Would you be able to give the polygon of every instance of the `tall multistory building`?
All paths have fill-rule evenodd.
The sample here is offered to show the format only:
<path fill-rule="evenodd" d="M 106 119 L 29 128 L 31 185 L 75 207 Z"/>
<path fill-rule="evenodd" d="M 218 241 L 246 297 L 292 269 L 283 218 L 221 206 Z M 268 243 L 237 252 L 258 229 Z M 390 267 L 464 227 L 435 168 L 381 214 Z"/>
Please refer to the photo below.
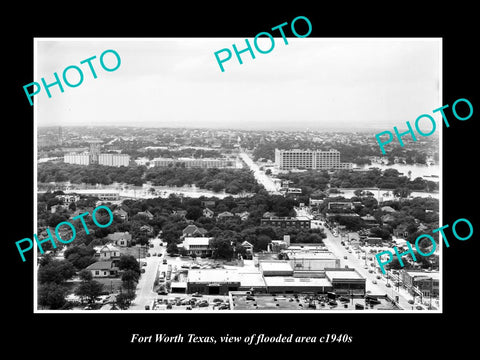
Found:
<path fill-rule="evenodd" d="M 72 164 L 83 165 L 97 164 L 107 166 L 114 166 L 118 167 L 123 166 L 129 166 L 130 162 L 130 156 L 126 154 L 111 154 L 101 153 L 100 150 L 102 142 L 99 140 L 94 140 L 89 142 L 90 144 L 90 151 L 78 154 L 79 153 L 69 153 L 64 155 L 64 162 Z"/>
<path fill-rule="evenodd" d="M 152 160 L 153 166 L 163 167 L 168 167 L 177 164 L 186 168 L 227 168 L 235 166 L 235 162 L 233 159 L 209 158 L 200 158 L 202 159 L 190 158 L 156 158 Z"/>
<path fill-rule="evenodd" d="M 275 163 L 279 170 L 306 169 L 330 170 L 347 169 L 353 169 L 353 163 L 340 163 L 340 152 L 332 149 L 327 151 L 317 150 L 301 150 L 297 149 L 287 150 L 283 150 L 275 149 Z"/>
<path fill-rule="evenodd" d="M 96 164 L 99 162 L 99 158 L 100 154 L 102 141 L 98 140 L 91 140 L 93 141 L 89 141 L 90 145 L 90 161 L 92 164 Z"/>
<path fill-rule="evenodd" d="M 81 165 L 89 165 L 90 163 L 90 155 L 87 153 L 78 154 L 76 153 L 69 153 L 64 155 L 64 161 L 65 163 Z"/>
<path fill-rule="evenodd" d="M 99 154 L 98 159 L 98 163 L 99 165 L 110 166 L 117 166 L 115 167 L 124 166 L 128 166 L 130 162 L 130 156 L 125 154 L 108 154 L 102 153 L 104 154 Z"/>

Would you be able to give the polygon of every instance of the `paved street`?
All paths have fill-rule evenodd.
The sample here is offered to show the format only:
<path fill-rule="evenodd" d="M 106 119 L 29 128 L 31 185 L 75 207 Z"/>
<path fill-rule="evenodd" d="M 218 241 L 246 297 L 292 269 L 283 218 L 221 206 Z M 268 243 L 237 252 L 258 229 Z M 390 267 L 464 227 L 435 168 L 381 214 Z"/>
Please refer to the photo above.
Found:
<path fill-rule="evenodd" d="M 343 268 L 346 264 L 349 268 L 355 268 L 362 276 L 366 278 L 366 290 L 371 292 L 369 293 L 373 295 L 381 295 L 388 294 L 393 300 L 398 294 L 399 298 L 399 306 L 403 309 L 411 309 L 412 305 L 408 303 L 408 300 L 413 298 L 409 294 L 403 291 L 397 291 L 394 287 L 391 280 L 387 281 L 393 286 L 389 287 L 386 286 L 387 280 L 381 273 L 376 272 L 376 267 L 373 267 L 369 264 L 376 261 L 374 255 L 362 252 L 357 254 L 350 247 L 348 248 L 353 251 L 350 254 L 345 247 L 341 245 L 341 240 L 340 236 L 336 237 L 325 227 L 325 232 L 328 237 L 323 240 L 328 249 L 336 256 L 341 259 L 341 265 Z M 373 273 L 368 272 L 369 269 L 374 269 Z M 366 256 L 366 259 L 362 259 L 362 256 Z M 377 284 L 372 283 L 376 280 Z M 343 259 L 346 255 L 347 259 Z M 366 265 L 368 269 L 364 269 Z M 380 279 L 376 278 L 380 275 Z"/>
<path fill-rule="evenodd" d="M 142 258 L 141 262 L 145 261 L 148 265 L 140 267 L 145 269 L 145 273 L 142 273 L 136 290 L 136 297 L 131 305 L 130 309 L 135 310 L 144 310 L 146 305 L 150 305 L 157 295 L 153 290 L 154 283 L 159 265 L 160 265 L 164 257 L 154 256 L 149 256 L 151 257 Z M 149 249 L 149 254 L 158 253 L 165 253 L 165 248 L 160 246 L 160 239 L 157 238 L 152 240 L 154 247 Z"/>
<path fill-rule="evenodd" d="M 240 154 L 241 159 L 244 161 L 253 172 L 256 180 L 265 187 L 265 188 L 269 193 L 278 195 L 281 193 L 277 189 L 274 183 L 269 176 L 265 175 L 265 173 L 259 169 L 259 166 L 252 160 L 248 154 L 242 151 Z"/>

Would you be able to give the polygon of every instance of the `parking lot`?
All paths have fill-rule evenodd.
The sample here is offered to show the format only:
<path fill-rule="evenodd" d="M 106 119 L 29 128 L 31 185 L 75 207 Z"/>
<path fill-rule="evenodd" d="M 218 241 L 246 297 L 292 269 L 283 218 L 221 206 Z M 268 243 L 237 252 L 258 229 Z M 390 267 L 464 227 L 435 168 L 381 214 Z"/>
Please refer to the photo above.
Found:
<path fill-rule="evenodd" d="M 329 298 L 325 295 L 314 295 L 298 294 L 277 295 L 257 294 L 253 295 L 237 294 L 232 293 L 233 310 L 317 310 L 335 310 L 339 311 L 346 310 L 399 310 L 391 302 L 384 298 L 378 298 L 378 301 L 367 301 L 363 298 L 338 297 L 334 300 Z"/>
<path fill-rule="evenodd" d="M 158 296 L 151 306 L 150 310 L 162 310 L 185 311 L 189 310 L 194 311 L 216 311 L 229 310 L 230 308 L 228 296 L 217 295 L 215 296 L 211 296 L 195 294 L 182 295 L 174 294 L 170 294 L 168 295 Z"/>

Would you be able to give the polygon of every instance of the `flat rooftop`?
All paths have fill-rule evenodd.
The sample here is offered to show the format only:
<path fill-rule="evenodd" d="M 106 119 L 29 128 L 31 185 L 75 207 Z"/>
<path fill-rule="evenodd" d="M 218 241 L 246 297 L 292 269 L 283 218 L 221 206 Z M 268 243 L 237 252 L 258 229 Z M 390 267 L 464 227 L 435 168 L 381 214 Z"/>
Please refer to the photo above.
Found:
<path fill-rule="evenodd" d="M 435 280 L 439 280 L 440 276 L 439 272 L 435 271 L 436 272 L 415 271 L 407 271 L 407 274 L 412 277 L 426 277 L 431 278 Z"/>
<path fill-rule="evenodd" d="M 353 270 L 349 271 L 330 270 L 326 270 L 328 271 L 325 271 L 326 277 L 331 280 L 342 280 L 340 279 L 349 280 L 356 279 L 360 280 L 364 280 L 365 278 L 361 276 L 358 272 Z"/>
<path fill-rule="evenodd" d="M 305 286 L 314 287 L 331 287 L 332 285 L 328 279 L 324 278 L 299 278 L 287 276 L 276 276 L 272 277 L 265 277 L 265 283 L 267 287 L 276 287 L 280 286 L 291 287 L 307 287 Z"/>
<path fill-rule="evenodd" d="M 333 253 L 327 252 L 291 252 L 287 251 L 286 254 L 288 255 L 289 259 L 337 259 L 337 258 Z"/>
<path fill-rule="evenodd" d="M 293 270 L 290 264 L 286 261 L 261 261 L 260 260 L 259 265 L 263 271 L 271 272 L 272 271 L 286 271 L 293 272 Z"/>
<path fill-rule="evenodd" d="M 265 283 L 264 278 L 260 272 L 251 272 L 247 273 L 240 273 L 238 274 L 240 279 L 240 286 L 243 287 L 251 287 L 256 288 L 260 287 L 264 288 L 265 287 Z"/>
<path fill-rule="evenodd" d="M 240 278 L 241 279 L 237 270 L 223 269 L 189 269 L 188 274 L 187 281 L 195 283 L 213 283 L 240 282 Z"/>

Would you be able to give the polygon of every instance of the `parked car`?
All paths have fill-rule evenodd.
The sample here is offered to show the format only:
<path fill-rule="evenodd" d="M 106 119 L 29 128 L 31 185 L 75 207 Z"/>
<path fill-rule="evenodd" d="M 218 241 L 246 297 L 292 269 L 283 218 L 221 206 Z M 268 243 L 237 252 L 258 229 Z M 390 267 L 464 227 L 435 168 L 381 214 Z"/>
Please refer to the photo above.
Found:
<path fill-rule="evenodd" d="M 167 259 L 164 259 L 163 262 L 163 264 L 167 264 Z"/>
<path fill-rule="evenodd" d="M 344 259 L 347 259 L 347 256 L 344 256 Z"/>
<path fill-rule="evenodd" d="M 203 295 L 197 292 L 196 292 L 191 295 L 194 297 L 202 297 Z"/>
<path fill-rule="evenodd" d="M 391 284 L 390 283 L 386 283 L 385 286 L 387 287 L 391 287 Z"/>
<path fill-rule="evenodd" d="M 200 307 L 208 307 L 209 305 L 208 301 L 200 301 L 202 302 L 198 302 L 197 306 Z"/>
<path fill-rule="evenodd" d="M 154 253 L 153 252 L 152 256 L 156 256 L 158 254 Z"/>
<path fill-rule="evenodd" d="M 149 253 L 148 252 L 146 256 L 149 257 L 152 255 Z"/>
<path fill-rule="evenodd" d="M 377 281 L 376 280 L 372 280 L 373 285 L 374 284 L 377 284 Z"/>
<path fill-rule="evenodd" d="M 246 300 L 250 300 L 254 301 L 255 299 L 253 296 L 249 295 L 247 295 L 246 298 Z"/>
<path fill-rule="evenodd" d="M 407 301 L 409 302 L 408 303 L 413 305 L 414 303 L 415 302 L 411 299 Z"/>
<path fill-rule="evenodd" d="M 141 270 L 141 273 L 145 273 L 145 269 L 143 267 Z"/>
<path fill-rule="evenodd" d="M 230 306 L 227 304 L 223 304 L 219 306 L 218 309 L 221 310 L 226 310 L 230 309 Z"/>
<path fill-rule="evenodd" d="M 377 279 L 381 279 L 381 276 L 379 275 L 376 276 Z"/>

